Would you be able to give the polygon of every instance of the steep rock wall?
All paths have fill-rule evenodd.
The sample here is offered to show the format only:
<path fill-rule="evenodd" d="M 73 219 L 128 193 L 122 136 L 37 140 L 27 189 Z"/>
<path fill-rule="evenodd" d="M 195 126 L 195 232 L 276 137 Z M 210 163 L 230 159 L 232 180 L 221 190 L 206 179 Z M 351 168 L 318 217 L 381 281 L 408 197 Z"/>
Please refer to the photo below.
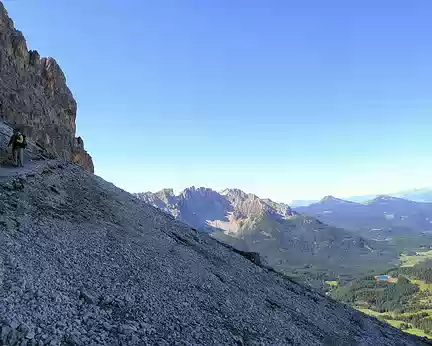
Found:
<path fill-rule="evenodd" d="M 86 169 L 92 172 L 94 171 L 92 159 L 84 149 L 82 138 L 75 138 L 77 104 L 66 84 L 66 78 L 60 67 L 53 58 L 40 58 L 38 51 L 29 51 L 23 34 L 15 29 L 14 25 L 2 3 L 0 1 L 0 119 L 12 126 L 21 128 L 25 134 L 46 150 L 46 152 L 58 157 L 81 165 Z"/>

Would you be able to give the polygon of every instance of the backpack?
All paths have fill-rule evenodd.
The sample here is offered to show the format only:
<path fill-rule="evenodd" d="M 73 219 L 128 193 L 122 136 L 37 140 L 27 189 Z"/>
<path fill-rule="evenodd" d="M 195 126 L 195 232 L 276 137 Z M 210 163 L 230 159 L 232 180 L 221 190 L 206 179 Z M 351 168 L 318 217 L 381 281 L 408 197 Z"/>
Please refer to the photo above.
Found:
<path fill-rule="evenodd" d="M 26 148 L 27 145 L 26 140 L 26 136 L 22 134 L 18 134 L 15 139 L 15 143 L 17 147 L 22 148 Z"/>

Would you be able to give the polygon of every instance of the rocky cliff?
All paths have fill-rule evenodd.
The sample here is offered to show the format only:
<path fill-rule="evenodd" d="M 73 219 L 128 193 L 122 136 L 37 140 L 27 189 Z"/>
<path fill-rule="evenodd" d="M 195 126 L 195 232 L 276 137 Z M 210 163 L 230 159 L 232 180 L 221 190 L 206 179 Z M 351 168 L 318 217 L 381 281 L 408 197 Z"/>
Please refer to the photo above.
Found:
<path fill-rule="evenodd" d="M 20 127 L 26 135 L 32 139 L 49 154 L 81 165 L 92 173 L 94 169 L 91 157 L 84 149 L 82 138 L 75 138 L 76 128 L 77 103 L 67 85 L 65 76 L 57 62 L 52 58 L 40 58 L 38 51 L 29 51 L 23 34 L 15 29 L 13 21 L 9 17 L 6 10 L 0 0 L 0 119 L 13 127 Z"/>
<path fill-rule="evenodd" d="M 281 203 L 276 203 L 268 199 L 260 199 L 255 195 L 246 193 L 238 189 L 227 189 L 219 193 L 211 189 L 202 187 L 197 188 L 193 186 L 184 190 L 177 196 L 175 196 L 172 189 L 167 189 L 154 193 L 148 192 L 135 194 L 138 198 L 157 207 L 167 212 L 182 221 L 190 225 L 203 231 L 213 231 L 216 229 L 222 229 L 228 231 L 237 231 L 246 220 L 260 217 L 263 213 L 272 215 L 276 218 L 289 218 L 295 215 L 295 214 L 288 205 Z"/>
<path fill-rule="evenodd" d="M 28 346 L 39 345 L 260 345 L 424 345 L 427 341 L 409 335 L 329 299 L 261 265 L 252 254 L 235 251 L 203 233 L 195 231 L 172 217 L 76 166 L 52 161 L 29 164 L 20 176 L 0 177 L 0 344 Z"/>

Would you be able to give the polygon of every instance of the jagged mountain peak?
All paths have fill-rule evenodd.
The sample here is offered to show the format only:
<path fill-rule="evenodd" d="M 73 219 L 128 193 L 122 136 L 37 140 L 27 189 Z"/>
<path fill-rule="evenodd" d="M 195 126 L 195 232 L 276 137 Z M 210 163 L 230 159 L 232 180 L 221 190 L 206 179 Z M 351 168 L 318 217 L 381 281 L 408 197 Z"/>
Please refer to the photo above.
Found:
<path fill-rule="evenodd" d="M 263 201 L 264 203 L 275 211 L 275 213 L 279 214 L 285 217 L 289 217 L 293 216 L 298 215 L 288 204 L 275 202 L 270 199 L 262 199 L 262 203 Z"/>
<path fill-rule="evenodd" d="M 159 193 L 162 193 L 166 195 L 175 196 L 174 191 L 172 188 L 165 188 L 161 190 L 160 189 Z"/>
<path fill-rule="evenodd" d="M 288 205 L 281 203 L 274 202 L 269 199 L 261 199 L 254 194 L 248 193 L 236 188 L 231 188 L 218 192 L 209 188 L 192 186 L 182 191 L 178 196 L 169 195 L 169 198 L 160 192 L 154 194 L 150 193 L 140 194 L 136 194 L 137 197 L 159 208 L 169 212 L 183 221 L 188 223 L 200 229 L 213 228 L 229 229 L 238 228 L 236 222 L 240 220 L 246 220 L 250 218 L 256 218 L 266 214 L 278 218 L 285 218 L 290 217 L 296 214 Z M 217 221 L 218 226 L 214 226 L 213 221 Z"/>
<path fill-rule="evenodd" d="M 236 188 L 227 188 L 222 191 L 221 194 L 227 196 L 239 198 L 243 199 L 248 198 L 253 196 L 257 197 L 255 195 L 247 193 L 240 189 Z"/>
<path fill-rule="evenodd" d="M 165 188 L 155 193 L 156 196 L 162 199 L 164 199 L 170 202 L 170 204 L 172 200 L 176 198 L 175 194 L 173 189 L 169 188 Z M 146 193 L 149 194 L 149 193 L 150 192 Z"/>
<path fill-rule="evenodd" d="M 217 192 L 209 188 L 203 187 L 198 187 L 192 186 L 185 189 L 180 193 L 179 197 L 185 198 L 200 197 L 213 197 L 219 195 Z"/>
<path fill-rule="evenodd" d="M 239 207 L 244 205 L 246 204 L 255 206 L 253 208 L 256 212 L 258 208 L 259 208 L 263 209 L 265 206 L 265 202 L 256 195 L 251 193 L 247 193 L 242 190 L 238 189 L 227 189 L 225 190 L 224 191 L 224 197 L 230 201 L 230 202 Z"/>

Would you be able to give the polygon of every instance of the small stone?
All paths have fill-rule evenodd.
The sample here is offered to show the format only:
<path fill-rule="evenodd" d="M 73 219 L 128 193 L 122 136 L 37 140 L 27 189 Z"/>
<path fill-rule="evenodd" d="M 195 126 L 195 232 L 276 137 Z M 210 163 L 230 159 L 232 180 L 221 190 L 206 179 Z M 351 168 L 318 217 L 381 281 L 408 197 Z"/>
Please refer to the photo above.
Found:
<path fill-rule="evenodd" d="M 13 184 L 13 190 L 23 190 L 24 188 L 24 183 L 22 183 L 26 181 L 14 181 Z"/>
<path fill-rule="evenodd" d="M 31 331 L 27 333 L 25 337 L 30 340 L 34 339 L 35 335 L 35 333 Z"/>
<path fill-rule="evenodd" d="M 8 337 L 12 329 L 8 326 L 4 325 L 1 328 L 1 338 L 2 340 L 6 340 Z"/>
<path fill-rule="evenodd" d="M 110 331 L 113 327 L 113 326 L 106 322 L 103 323 L 103 328 L 108 331 Z"/>
<path fill-rule="evenodd" d="M 83 321 L 87 321 L 91 316 L 91 313 L 90 312 L 86 312 L 83 316 L 83 318 L 82 316 Z"/>
<path fill-rule="evenodd" d="M 71 334 L 73 335 L 69 335 L 69 337 L 67 339 L 68 344 L 75 345 L 80 345 L 82 344 L 80 339 L 78 335 L 76 334 Z"/>
<path fill-rule="evenodd" d="M 9 336 L 8 340 L 8 344 L 14 345 L 18 340 L 18 337 L 16 329 L 12 329 Z"/>
<path fill-rule="evenodd" d="M 14 319 L 12 320 L 11 320 L 9 324 L 12 329 L 17 329 L 19 325 L 19 322 Z"/>
<path fill-rule="evenodd" d="M 27 287 L 27 282 L 25 278 L 23 278 L 19 280 L 19 283 L 18 283 L 21 288 L 24 289 Z"/>
<path fill-rule="evenodd" d="M 142 329 L 150 329 L 151 326 L 149 326 L 151 325 L 145 322 L 141 322 L 140 325 Z"/>
<path fill-rule="evenodd" d="M 234 340 L 236 345 L 244 345 L 244 341 L 242 337 L 238 335 L 232 335 L 233 339 Z"/>
<path fill-rule="evenodd" d="M 131 342 L 134 344 L 137 344 L 139 341 L 139 339 L 137 335 L 135 334 L 133 334 L 131 338 Z"/>
<path fill-rule="evenodd" d="M 106 296 L 106 297 L 102 299 L 103 304 L 106 305 L 107 305 L 113 302 L 114 298 L 111 296 Z"/>
<path fill-rule="evenodd" d="M 80 298 L 85 300 L 87 303 L 91 304 L 95 304 L 97 300 L 96 299 L 95 297 L 83 289 L 80 292 Z"/>
<path fill-rule="evenodd" d="M 127 335 L 134 333 L 132 332 L 137 332 L 137 328 L 131 325 L 128 324 L 124 324 L 119 327 L 119 332 L 123 334 L 129 334 Z"/>
<path fill-rule="evenodd" d="M 25 334 L 29 333 L 30 331 L 30 327 L 24 323 L 22 323 L 18 328 L 19 331 Z"/>
<path fill-rule="evenodd" d="M 18 294 L 18 295 L 22 295 L 22 293 L 23 293 L 21 288 L 19 286 L 15 285 L 11 287 L 10 292 L 14 292 Z"/>
<path fill-rule="evenodd" d="M 62 321 L 60 321 L 56 323 L 56 325 L 58 328 L 62 328 L 66 327 L 66 324 Z"/>
<path fill-rule="evenodd" d="M 57 189 L 56 187 L 52 186 L 50 187 L 51 191 L 52 191 L 57 194 L 61 194 L 60 193 Z"/>

